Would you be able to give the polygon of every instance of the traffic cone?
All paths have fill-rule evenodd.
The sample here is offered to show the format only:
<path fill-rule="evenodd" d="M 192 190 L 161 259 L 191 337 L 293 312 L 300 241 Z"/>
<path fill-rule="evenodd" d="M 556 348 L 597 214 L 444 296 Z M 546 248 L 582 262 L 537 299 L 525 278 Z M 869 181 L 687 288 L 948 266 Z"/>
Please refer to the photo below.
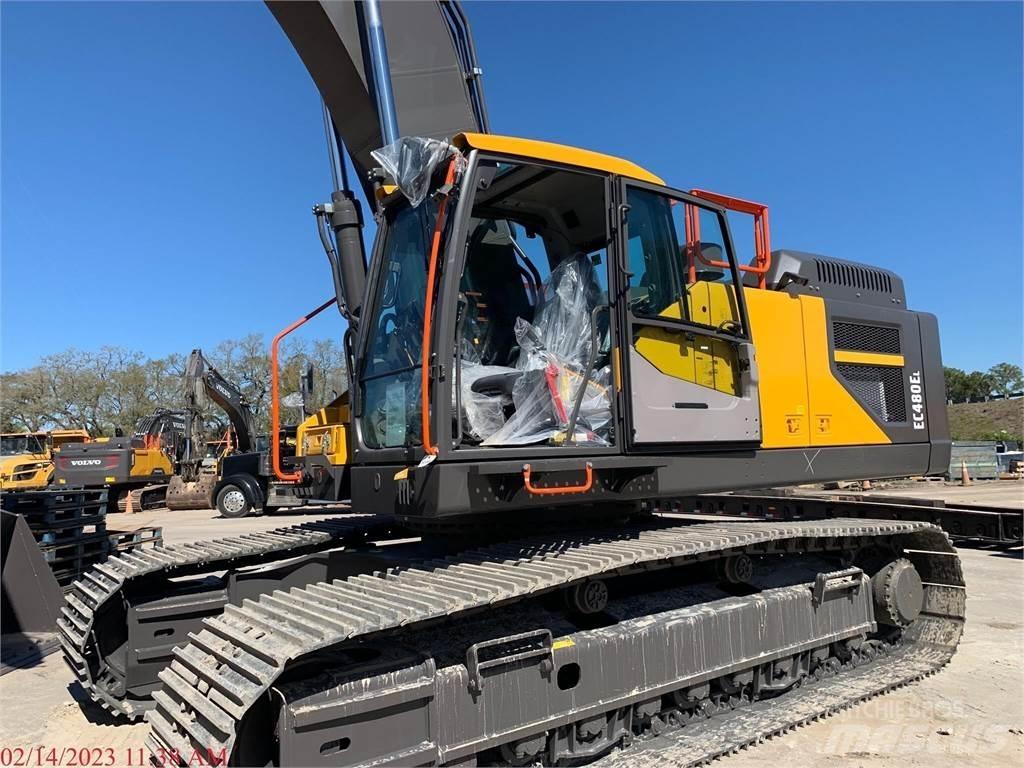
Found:
<path fill-rule="evenodd" d="M 872 489 L 872 485 L 870 480 L 863 480 L 861 483 L 861 491 L 867 491 Z"/>
<path fill-rule="evenodd" d="M 125 514 L 133 514 L 132 493 L 130 489 L 127 493 L 126 501 L 126 505 Z"/>
<path fill-rule="evenodd" d="M 972 481 L 969 474 L 968 470 L 966 466 L 966 461 L 962 459 L 961 466 L 961 486 L 968 486 L 972 484 Z"/>

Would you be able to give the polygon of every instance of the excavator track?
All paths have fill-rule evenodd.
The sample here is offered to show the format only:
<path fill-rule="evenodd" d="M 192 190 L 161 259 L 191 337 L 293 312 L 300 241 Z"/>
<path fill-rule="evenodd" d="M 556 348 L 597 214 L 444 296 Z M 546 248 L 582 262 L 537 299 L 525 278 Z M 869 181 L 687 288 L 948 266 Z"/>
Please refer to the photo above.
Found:
<path fill-rule="evenodd" d="M 644 526 L 508 542 L 421 564 L 275 593 L 225 609 L 174 651 L 174 662 L 160 674 L 164 687 L 155 693 L 148 747 L 157 763 L 207 762 L 305 764 L 316 754 L 333 754 L 336 764 L 445 764 L 498 754 L 502 763 L 522 764 L 596 757 L 668 726 L 686 724 L 686 741 L 674 764 L 698 764 L 938 670 L 952 657 L 962 630 L 966 598 L 959 561 L 945 533 L 927 523 L 857 520 L 778 523 L 760 522 Z M 473 645 L 466 654 L 466 666 L 435 667 L 433 659 L 401 660 L 408 667 L 370 670 L 353 660 L 352 678 L 329 668 L 351 647 L 384 641 L 387 649 L 399 648 L 403 637 L 441 623 L 454 629 L 486 611 L 487 622 L 537 596 L 668 568 L 748 557 L 866 552 L 881 548 L 897 554 L 902 568 L 914 567 L 922 582 L 921 613 L 889 641 L 862 640 L 875 626 L 870 599 L 889 599 L 886 589 L 872 587 L 859 569 L 820 574 L 813 585 L 794 585 L 721 601 L 722 613 L 699 604 L 553 640 L 550 631 L 529 632 Z M 552 684 L 556 653 L 583 653 L 597 648 L 600 683 L 610 686 L 615 674 L 626 675 L 617 689 L 598 691 L 588 707 L 582 685 L 570 700 Z M 787 686 L 763 684 L 752 703 L 740 695 L 701 698 L 701 686 L 712 674 L 747 675 L 765 675 L 777 682 L 802 664 Z M 753 649 L 750 658 L 725 660 L 715 670 L 678 671 L 681 656 L 695 657 L 697 668 L 715 653 L 739 653 L 753 635 L 777 646 Z M 631 660 L 621 654 L 642 652 L 646 641 L 675 672 L 654 681 L 652 656 Z M 661 702 L 674 687 L 700 703 L 692 709 L 664 709 Z M 275 727 L 259 718 L 272 690 L 283 711 Z M 526 677 L 484 683 L 483 669 L 500 665 Z M 505 658 L 485 660 L 487 648 L 501 642 L 516 646 Z M 424 708 L 423 733 L 405 716 L 418 699 Z M 823 600 L 833 580 L 851 593 L 849 599 Z M 797 637 L 811 614 L 827 629 Z M 304 668 L 321 677 L 320 700 L 314 694 L 316 679 L 295 680 Z M 748 622 L 730 643 L 720 637 L 740 620 Z M 709 635 L 683 642 L 670 633 L 709 631 Z M 541 673 L 520 667 L 539 660 Z M 562 666 L 558 666 L 558 688 L 563 688 Z"/>
<path fill-rule="evenodd" d="M 131 507 L 134 512 L 158 508 L 164 506 L 168 485 L 164 483 L 156 483 L 137 488 L 131 489 L 118 497 L 116 501 L 117 513 L 127 513 L 129 495 L 131 498 Z"/>
<path fill-rule="evenodd" d="M 266 531 L 186 544 L 165 546 L 123 553 L 94 566 L 73 584 L 66 597 L 58 627 L 64 658 L 92 699 L 113 715 L 140 720 L 149 702 L 132 701 L 117 693 L 107 661 L 99 646 L 104 640 L 104 627 L 97 625 L 97 618 L 109 607 L 123 601 L 133 583 L 152 577 L 172 578 L 265 564 L 340 547 L 348 547 L 389 535 L 397 527 L 390 516 L 359 514 L 348 515 Z"/>

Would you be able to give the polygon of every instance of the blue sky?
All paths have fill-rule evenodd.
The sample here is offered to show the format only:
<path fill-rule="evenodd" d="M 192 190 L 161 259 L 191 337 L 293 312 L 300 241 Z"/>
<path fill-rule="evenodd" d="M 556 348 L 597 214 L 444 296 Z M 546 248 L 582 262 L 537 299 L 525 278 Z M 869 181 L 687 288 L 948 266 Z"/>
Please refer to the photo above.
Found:
<path fill-rule="evenodd" d="M 629 157 L 682 188 L 703 187 L 770 204 L 774 245 L 886 266 L 905 277 L 911 307 L 939 314 L 946 364 L 971 369 L 1022 358 L 1022 6 L 1018 3 L 801 4 L 477 3 L 466 3 L 485 74 L 485 85 L 494 131 L 569 143 Z M 258 331 L 269 336 L 331 294 L 329 274 L 309 209 L 331 192 L 317 94 L 309 76 L 270 14 L 261 3 L 1 3 L 2 27 L 2 287 L 0 369 L 15 370 L 69 346 L 90 349 L 113 343 L 159 356 Z M 342 335 L 342 320 L 330 312 L 310 327 L 311 336 Z"/>

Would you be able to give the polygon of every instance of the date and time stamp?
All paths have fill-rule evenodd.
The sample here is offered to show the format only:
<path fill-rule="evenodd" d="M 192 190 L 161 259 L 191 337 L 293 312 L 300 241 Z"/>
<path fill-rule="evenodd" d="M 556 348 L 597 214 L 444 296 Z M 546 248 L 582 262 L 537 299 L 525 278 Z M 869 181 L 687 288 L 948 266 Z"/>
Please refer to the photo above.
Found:
<path fill-rule="evenodd" d="M 54 747 L 37 745 L 28 747 L 0 747 L 0 768 L 131 768 L 147 766 L 220 766 L 226 764 L 228 756 L 225 749 L 197 749 L 189 753 L 180 753 L 172 750 L 152 752 L 143 747 L 78 747 L 74 746 Z"/>

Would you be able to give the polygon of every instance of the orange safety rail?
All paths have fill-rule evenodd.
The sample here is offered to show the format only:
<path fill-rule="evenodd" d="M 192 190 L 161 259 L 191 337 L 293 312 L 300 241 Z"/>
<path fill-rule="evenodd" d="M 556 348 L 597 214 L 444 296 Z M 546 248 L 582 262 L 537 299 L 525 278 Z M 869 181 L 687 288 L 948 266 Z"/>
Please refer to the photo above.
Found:
<path fill-rule="evenodd" d="M 432 330 L 432 325 L 438 257 L 444 228 L 448 197 L 447 193 L 441 197 L 438 209 L 429 258 L 425 297 L 421 354 L 421 432 L 423 448 L 427 454 L 437 455 L 439 449 L 432 443 L 430 434 L 429 389 L 429 376 L 431 349 L 430 341 Z M 448 166 L 445 179 L 444 186 L 449 188 L 455 181 L 458 157 L 453 157 Z"/>
<path fill-rule="evenodd" d="M 768 207 L 762 204 L 703 190 L 693 189 L 690 194 L 714 203 L 729 210 L 753 216 L 754 221 L 755 265 L 737 265 L 740 271 L 758 275 L 758 288 L 766 288 L 765 276 L 771 265 L 771 251 Z M 686 205 L 686 229 L 688 260 L 688 279 L 691 283 L 696 281 L 696 269 L 694 255 L 703 263 L 712 267 L 728 269 L 729 263 L 704 258 L 698 245 L 700 241 L 699 213 L 690 205 Z"/>
<path fill-rule="evenodd" d="M 336 298 L 332 297 L 314 310 L 288 326 L 277 334 L 272 341 L 271 348 L 271 442 L 272 471 L 277 479 L 284 482 L 298 482 L 302 480 L 302 472 L 285 473 L 281 467 L 280 442 L 280 415 L 278 349 L 282 339 L 336 302 Z"/>
<path fill-rule="evenodd" d="M 586 462 L 585 467 L 585 479 L 584 483 L 574 486 L 562 486 L 542 487 L 534 486 L 531 481 L 532 471 L 532 466 L 528 463 L 523 465 L 522 471 L 524 484 L 525 489 L 531 494 L 536 495 L 555 495 L 584 493 L 589 492 L 593 485 L 593 466 L 591 462 Z"/>

